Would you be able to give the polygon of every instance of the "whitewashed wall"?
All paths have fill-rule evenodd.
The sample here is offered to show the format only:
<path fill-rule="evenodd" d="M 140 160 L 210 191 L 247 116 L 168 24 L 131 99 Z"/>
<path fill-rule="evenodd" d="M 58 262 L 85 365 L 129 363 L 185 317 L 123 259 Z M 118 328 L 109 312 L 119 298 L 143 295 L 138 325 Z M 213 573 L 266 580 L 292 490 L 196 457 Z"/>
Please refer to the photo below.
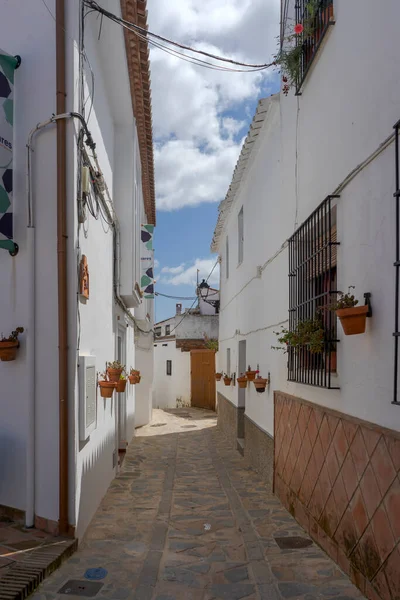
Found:
<path fill-rule="evenodd" d="M 153 408 L 177 408 L 177 399 L 186 404 L 190 404 L 191 395 L 190 372 L 190 352 L 182 352 L 181 349 L 176 348 L 176 343 L 174 339 L 173 341 L 156 341 L 154 349 L 154 381 L 153 404 Z M 172 360 L 172 375 L 166 375 L 166 360 Z"/>
<path fill-rule="evenodd" d="M 6 250 L 0 250 L 0 332 L 8 333 L 18 325 L 26 328 L 30 301 L 28 286 L 29 257 L 27 251 L 26 145 L 29 132 L 39 122 L 47 119 L 55 112 L 55 35 L 54 22 L 42 3 L 0 0 L 0 48 L 12 55 L 20 54 L 22 61 L 20 68 L 15 72 L 14 155 L 14 237 L 19 246 L 19 254 L 12 259 Z M 37 449 L 37 513 L 53 519 L 58 519 L 58 357 L 57 308 L 56 247 L 56 140 L 54 127 L 37 136 L 35 141 L 34 170 L 42 175 L 34 178 L 33 188 L 36 206 L 36 290 L 37 324 L 36 345 Z M 32 390 L 28 386 L 26 339 L 33 332 L 26 330 L 22 337 L 17 362 L 0 363 L 0 455 L 0 504 L 26 510 L 26 441 L 29 429 L 27 406 Z M 55 481 L 52 490 L 43 485 L 48 478 Z M 49 8 L 54 11 L 54 0 L 49 0 Z"/>
<path fill-rule="evenodd" d="M 79 403 L 77 361 L 79 353 L 96 356 L 96 370 L 103 370 L 106 361 L 116 359 L 116 336 L 119 325 L 123 324 L 126 334 L 126 361 L 129 366 L 137 365 L 133 329 L 120 310 L 115 308 L 112 287 L 112 232 L 89 216 L 85 224 L 86 234 L 77 238 L 76 189 L 76 125 L 71 122 L 67 126 L 68 143 L 67 162 L 69 333 L 69 357 L 70 523 L 76 525 L 78 537 L 83 533 L 115 473 L 113 454 L 117 447 L 118 415 L 116 394 L 110 401 L 97 397 L 97 427 L 86 442 L 79 441 Z M 13 260 L 5 250 L 0 252 L 1 305 L 0 330 L 6 333 L 18 325 L 26 327 L 30 299 L 27 287 L 29 262 L 26 239 L 26 144 L 29 131 L 56 112 L 55 51 L 55 22 L 42 2 L 0 1 L 0 47 L 8 53 L 21 55 L 22 63 L 15 76 L 14 192 L 15 239 L 21 249 Z M 33 194 L 35 202 L 36 246 L 36 423 L 35 514 L 48 519 L 58 521 L 58 334 L 56 212 L 56 132 L 54 125 L 35 137 L 33 161 Z M 122 30 L 104 20 L 100 42 L 96 18 L 86 18 L 85 46 L 95 77 L 96 93 L 89 123 L 102 169 L 111 193 L 116 199 L 116 206 L 133 198 L 133 182 L 137 181 L 143 219 L 144 211 L 140 188 L 140 167 Z M 26 340 L 31 333 L 28 329 L 23 335 L 17 362 L 0 364 L 0 408 L 2 416 L 0 423 L 0 504 L 26 510 L 26 444 L 29 428 L 27 408 L 31 393 L 27 381 Z M 78 50 L 79 3 L 67 3 L 67 110 L 78 110 Z M 90 300 L 77 303 L 77 262 L 82 253 L 88 257 L 90 277 Z M 145 374 L 142 391 L 148 402 L 141 408 L 150 415 L 152 356 L 150 351 L 142 361 Z M 135 422 L 135 388 L 131 385 L 126 402 L 126 437 L 133 436 Z M 115 174 L 122 157 L 129 160 L 129 172 Z M 119 0 L 109 0 L 102 5 L 114 12 L 119 12 Z M 85 95 L 92 91 L 91 76 L 87 73 Z M 48 9 L 55 16 L 55 1 L 47 0 Z M 120 129 L 130 133 L 121 144 Z"/>
<path fill-rule="evenodd" d="M 281 97 L 280 104 L 272 99 L 272 110 L 265 123 L 257 151 L 226 222 L 219 246 L 224 259 L 226 233 L 230 241 L 230 278 L 226 282 L 224 265 L 221 269 L 221 303 L 219 368 L 225 369 L 226 348 L 231 347 L 231 371 L 237 370 L 237 344 L 240 339 L 247 339 L 247 362 L 254 366 L 259 363 L 262 376 L 271 373 L 271 386 L 265 394 L 256 394 L 252 387 L 246 393 L 246 414 L 269 432 L 273 434 L 273 390 L 280 390 L 393 429 L 400 430 L 400 410 L 392 404 L 393 366 L 395 213 L 394 148 L 393 144 L 368 165 L 342 192 L 338 204 L 338 289 L 345 289 L 354 284 L 361 303 L 365 292 L 372 292 L 373 318 L 367 321 L 367 331 L 364 335 L 345 337 L 339 324 L 338 371 L 339 391 L 287 383 L 286 357 L 270 348 L 277 343 L 274 333 L 287 318 L 288 300 L 288 254 L 281 246 L 327 195 L 332 193 L 350 172 L 373 152 L 392 132 L 393 125 L 400 117 L 400 110 L 396 99 L 400 92 L 400 80 L 392 75 L 396 70 L 396 23 L 400 15 L 400 4 L 390 0 L 383 11 L 373 0 L 348 2 L 337 0 L 335 4 L 336 25 L 332 26 L 300 96 Z M 237 268 L 237 214 L 244 204 L 244 262 Z M 237 390 L 218 383 L 218 390 L 237 404 Z M 256 265 L 266 265 L 261 278 L 256 277 Z M 297 185 L 295 179 L 296 145 L 298 154 Z"/>

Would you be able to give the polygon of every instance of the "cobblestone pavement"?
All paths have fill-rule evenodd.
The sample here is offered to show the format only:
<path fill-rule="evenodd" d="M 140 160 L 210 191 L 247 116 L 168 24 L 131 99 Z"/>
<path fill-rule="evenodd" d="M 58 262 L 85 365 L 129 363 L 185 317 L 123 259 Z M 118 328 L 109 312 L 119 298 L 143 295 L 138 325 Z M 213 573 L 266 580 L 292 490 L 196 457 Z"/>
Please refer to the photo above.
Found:
<path fill-rule="evenodd" d="M 276 538 L 308 537 L 236 450 L 231 449 L 217 427 L 213 414 L 194 409 L 179 409 L 172 414 L 156 410 L 152 424 L 139 430 L 128 450 L 123 470 L 111 485 L 87 532 L 78 552 L 55 573 L 34 595 L 35 600 L 66 599 L 58 590 L 70 579 L 79 579 L 85 588 L 84 574 L 87 568 L 102 567 L 108 571 L 95 598 L 103 600 L 239 600 L 322 599 L 349 600 L 363 597 L 325 553 L 309 540 L 307 548 L 285 549 L 278 545 Z"/>

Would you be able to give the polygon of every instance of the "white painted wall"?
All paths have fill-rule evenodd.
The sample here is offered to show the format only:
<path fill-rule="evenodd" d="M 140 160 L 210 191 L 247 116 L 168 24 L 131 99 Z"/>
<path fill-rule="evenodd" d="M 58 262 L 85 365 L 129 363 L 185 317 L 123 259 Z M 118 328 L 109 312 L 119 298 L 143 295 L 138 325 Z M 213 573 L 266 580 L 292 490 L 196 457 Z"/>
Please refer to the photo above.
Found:
<path fill-rule="evenodd" d="M 180 348 L 176 348 L 176 341 L 155 341 L 154 350 L 154 381 L 153 404 L 155 408 L 177 408 L 177 400 L 185 404 L 190 404 L 191 395 L 190 378 L 190 352 L 182 352 Z M 172 360 L 172 375 L 166 375 L 166 360 Z"/>
<path fill-rule="evenodd" d="M 393 367 L 395 211 L 394 152 L 393 144 L 371 163 L 344 189 L 338 202 L 338 288 L 346 290 L 349 285 L 355 285 L 358 297 L 362 301 L 364 292 L 372 292 L 373 318 L 368 321 L 365 335 L 345 337 L 339 324 L 338 377 L 339 390 L 330 390 L 287 382 L 286 357 L 270 348 L 277 343 L 274 333 L 287 318 L 288 300 L 288 257 L 286 248 L 279 252 L 284 242 L 328 194 L 332 193 L 350 172 L 373 152 L 393 131 L 393 125 L 400 117 L 399 107 L 395 100 L 400 92 L 400 79 L 392 77 L 397 65 L 395 24 L 400 16 L 400 5 L 394 0 L 390 0 L 384 10 L 371 0 L 348 2 L 337 0 L 335 4 L 336 23 L 330 30 L 300 97 L 289 96 L 271 100 L 271 111 L 266 121 L 250 166 L 232 207 L 219 243 L 223 262 L 226 234 L 230 242 L 230 277 L 226 281 L 224 263 L 221 269 L 221 300 L 219 369 L 225 369 L 226 348 L 231 347 L 232 370 L 237 369 L 237 344 L 240 339 L 247 339 L 247 362 L 254 366 L 259 363 L 262 376 L 271 373 L 271 386 L 265 394 L 256 394 L 252 385 L 246 392 L 246 414 L 269 433 L 273 433 L 273 391 L 281 390 L 392 429 L 400 430 L 400 410 L 392 404 Z M 237 214 L 244 205 L 244 262 L 237 267 Z M 237 404 L 237 388 L 226 388 L 221 381 L 217 389 L 232 401 Z M 296 186 L 295 175 L 296 129 L 297 129 L 298 177 Z M 256 265 L 265 265 L 261 278 L 257 278 Z M 375 83 L 371 86 L 371 72 Z"/>
<path fill-rule="evenodd" d="M 118 419 L 118 398 L 116 394 L 109 401 L 97 396 L 97 427 L 85 442 L 79 440 L 79 393 L 77 364 L 79 353 L 96 356 L 96 370 L 103 370 L 106 362 L 116 359 L 116 337 L 119 325 L 125 329 L 126 366 L 140 368 L 143 374 L 139 395 L 134 386 L 127 386 L 125 438 L 129 440 L 134 435 L 136 395 L 140 396 L 140 421 L 145 422 L 151 415 L 152 350 L 136 352 L 133 326 L 113 301 L 113 286 L 112 234 L 105 225 L 89 216 L 77 239 L 76 149 L 75 124 L 67 125 L 68 215 L 69 362 L 70 522 L 76 525 L 77 535 L 82 535 L 115 473 L 112 453 L 117 449 Z M 14 197 L 15 238 L 21 250 L 13 260 L 6 251 L 0 251 L 1 306 L 0 331 L 7 332 L 19 325 L 26 327 L 30 299 L 27 287 L 29 262 L 26 239 L 26 144 L 29 130 L 56 112 L 55 55 L 55 23 L 43 3 L 0 0 L 0 47 L 8 53 L 22 55 L 22 64 L 16 75 L 14 146 L 15 150 Z M 58 521 L 58 335 L 56 213 L 56 136 L 54 126 L 35 137 L 33 162 L 36 238 L 36 478 L 35 511 L 38 516 Z M 138 229 L 144 217 L 140 166 L 122 29 L 104 20 L 99 42 L 96 15 L 85 20 L 85 49 L 95 76 L 96 92 L 89 122 L 102 170 L 115 203 L 117 215 L 122 221 L 134 198 L 134 182 L 138 185 L 139 213 L 131 226 Z M 2 416 L 0 426 L 0 504 L 25 510 L 26 504 L 27 402 L 31 393 L 27 383 L 26 340 L 31 331 L 23 334 L 17 362 L 0 364 L 0 408 Z M 77 46 L 79 19 L 78 3 L 67 3 L 67 110 L 78 110 L 78 55 Z M 82 254 L 87 255 L 90 275 L 90 300 L 77 302 L 77 265 Z M 122 284 L 132 289 L 132 271 L 136 266 L 126 262 L 132 254 L 132 245 L 122 242 L 122 254 L 128 267 L 122 274 Z M 119 13 L 119 0 L 108 0 L 102 5 L 113 12 Z M 90 73 L 86 73 L 85 95 L 92 92 Z M 55 0 L 47 0 L 48 8 L 55 15 Z M 86 116 L 91 103 L 90 98 L 86 107 Z"/>

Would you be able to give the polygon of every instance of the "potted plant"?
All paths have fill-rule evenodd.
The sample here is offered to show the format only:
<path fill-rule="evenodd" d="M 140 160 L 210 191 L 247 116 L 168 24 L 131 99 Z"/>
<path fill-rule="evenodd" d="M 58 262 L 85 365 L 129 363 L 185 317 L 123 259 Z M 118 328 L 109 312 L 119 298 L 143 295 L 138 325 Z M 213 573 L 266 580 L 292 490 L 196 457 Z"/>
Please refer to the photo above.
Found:
<path fill-rule="evenodd" d="M 217 381 L 220 381 L 222 377 L 222 372 L 216 372 L 215 375 Z"/>
<path fill-rule="evenodd" d="M 271 348 L 278 350 L 282 350 L 286 353 L 290 347 L 299 350 L 304 349 L 311 354 L 319 354 L 323 351 L 325 343 L 325 332 L 320 318 L 300 320 L 291 330 L 282 327 L 280 332 L 274 332 L 278 337 L 278 341 L 282 346 Z"/>
<path fill-rule="evenodd" d="M 251 370 L 251 366 L 249 365 L 247 370 L 246 373 L 246 377 L 247 381 L 253 381 L 255 378 L 257 374 L 257 370 Z"/>
<path fill-rule="evenodd" d="M 19 347 L 19 342 L 18 338 L 19 334 L 24 333 L 24 327 L 17 327 L 8 337 L 4 337 L 1 333 L 0 344 L 0 361 L 12 361 L 16 359 L 17 351 Z"/>
<path fill-rule="evenodd" d="M 225 373 L 223 377 L 225 386 L 230 386 L 232 381 L 232 377 L 231 377 L 226 374 Z"/>
<path fill-rule="evenodd" d="M 258 375 L 257 376 L 253 381 L 256 391 L 259 393 L 261 393 L 265 391 L 266 386 L 269 382 L 269 380 Z"/>
<path fill-rule="evenodd" d="M 106 371 L 108 375 L 110 381 L 118 382 L 122 373 L 125 369 L 125 365 L 123 365 L 118 361 L 114 361 L 112 362 L 108 362 Z"/>
<path fill-rule="evenodd" d="M 237 378 L 237 383 L 238 381 L 239 388 L 246 388 L 247 386 L 247 379 L 246 375 L 242 373 L 240 377 Z"/>
<path fill-rule="evenodd" d="M 125 374 L 124 376 L 124 373 L 121 373 L 119 381 L 117 383 L 116 390 L 118 393 L 122 393 L 125 391 L 127 383 L 127 379 Z"/>
<path fill-rule="evenodd" d="M 106 372 L 100 374 L 101 379 L 99 379 L 98 384 L 100 388 L 100 391 L 101 397 L 106 398 L 111 398 L 115 388 L 116 388 L 117 384 L 117 382 L 109 380 L 109 375 L 107 371 L 104 371 Z"/>
<path fill-rule="evenodd" d="M 132 368 L 131 367 L 130 372 L 128 378 L 130 382 L 130 384 L 134 385 L 135 384 L 140 383 L 141 378 L 140 371 Z"/>
<path fill-rule="evenodd" d="M 369 305 L 364 305 L 358 306 L 358 301 L 353 294 L 349 291 L 356 288 L 353 286 L 349 286 L 347 294 L 340 293 L 337 301 L 330 305 L 328 309 L 335 311 L 340 320 L 345 335 L 352 335 L 364 333 L 366 328 L 366 318 L 369 311 Z"/>

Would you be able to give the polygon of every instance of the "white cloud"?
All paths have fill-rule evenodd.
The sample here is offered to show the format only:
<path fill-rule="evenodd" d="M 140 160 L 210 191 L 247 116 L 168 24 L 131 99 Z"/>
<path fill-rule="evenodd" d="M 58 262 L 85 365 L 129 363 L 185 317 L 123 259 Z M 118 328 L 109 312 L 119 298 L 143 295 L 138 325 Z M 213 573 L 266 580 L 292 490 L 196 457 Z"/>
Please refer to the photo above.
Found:
<path fill-rule="evenodd" d="M 225 196 L 240 151 L 241 141 L 236 137 L 245 135 L 249 123 L 234 115 L 245 115 L 247 104 L 258 98 L 271 76 L 272 72 L 236 73 L 203 69 L 165 53 L 155 48 L 151 53 L 152 92 L 154 131 L 156 141 L 155 156 L 157 204 L 160 210 L 171 210 L 204 202 L 218 202 Z M 260 63 L 268 62 L 275 52 L 279 23 L 279 0 L 176 0 L 169 2 L 162 0 L 148 0 L 150 30 L 167 37 L 212 53 L 234 58 L 243 62 Z"/>
<path fill-rule="evenodd" d="M 161 269 L 161 273 L 166 273 L 173 274 L 173 275 L 182 273 L 184 270 L 185 266 L 186 265 L 182 264 L 176 267 L 164 267 Z"/>
<path fill-rule="evenodd" d="M 159 263 L 158 259 L 155 258 L 154 261 L 154 268 L 157 269 L 160 267 L 160 261 Z"/>
<path fill-rule="evenodd" d="M 216 258 L 202 259 L 197 258 L 194 263 L 172 277 L 162 277 L 162 283 L 176 286 L 181 285 L 189 285 L 196 286 L 197 282 L 197 271 L 199 269 L 198 280 L 207 279 L 210 274 L 208 281 L 209 285 L 219 285 L 219 264 L 217 264 L 213 271 L 213 268 L 216 262 Z M 171 268 L 168 273 L 172 274 Z M 181 266 L 175 268 L 181 269 Z"/>

